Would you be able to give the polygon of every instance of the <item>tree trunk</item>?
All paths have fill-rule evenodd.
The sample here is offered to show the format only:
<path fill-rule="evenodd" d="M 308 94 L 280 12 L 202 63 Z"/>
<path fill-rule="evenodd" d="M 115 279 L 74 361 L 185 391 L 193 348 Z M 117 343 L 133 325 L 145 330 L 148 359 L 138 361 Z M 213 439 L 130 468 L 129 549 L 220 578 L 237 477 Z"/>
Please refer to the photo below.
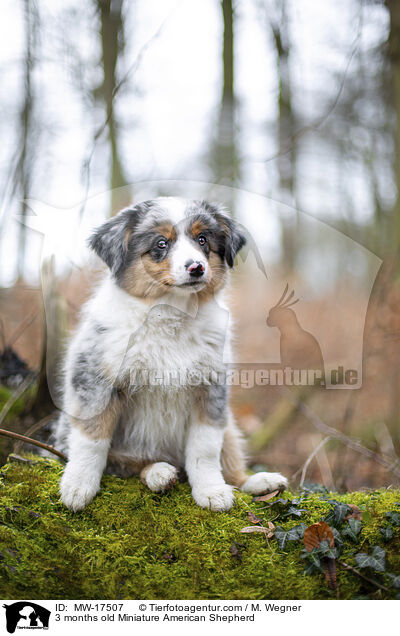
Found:
<path fill-rule="evenodd" d="M 122 12 L 123 0 L 97 0 L 101 18 L 101 34 L 103 77 L 103 83 L 101 91 L 104 100 L 106 111 L 111 160 L 110 177 L 111 201 L 111 214 L 115 214 L 125 203 L 124 196 L 118 189 L 127 183 L 121 162 L 118 135 L 118 129 L 114 107 L 114 93 L 117 87 L 116 70 L 117 62 L 122 46 L 122 31 L 123 25 Z"/>
<path fill-rule="evenodd" d="M 230 186 L 237 184 L 239 174 L 236 142 L 235 119 L 234 72 L 234 12 L 232 0 L 221 0 L 224 27 L 223 36 L 222 63 L 223 76 L 222 81 L 222 92 L 218 118 L 217 129 L 210 156 L 210 164 L 215 182 Z M 233 193 L 227 203 L 233 210 Z"/>
<path fill-rule="evenodd" d="M 388 55 L 390 63 L 392 82 L 392 97 L 395 116 L 394 137 L 395 146 L 394 173 L 395 182 L 397 189 L 397 195 L 395 203 L 393 207 L 392 240 L 392 246 L 398 260 L 400 253 L 399 246 L 400 248 L 400 3 L 396 0 L 386 0 L 386 5 L 389 11 L 390 17 L 390 29 L 388 41 Z"/>
<path fill-rule="evenodd" d="M 18 279 L 23 279 L 25 266 L 26 242 L 26 226 L 24 221 L 27 214 L 27 208 L 26 201 L 29 195 L 31 179 L 32 163 L 32 155 L 31 150 L 33 98 L 32 87 L 32 75 L 35 57 L 33 53 L 34 47 L 36 26 L 35 19 L 32 14 L 31 0 L 23 0 L 23 5 L 25 36 L 24 77 L 24 100 L 20 115 L 20 147 L 21 149 L 16 172 L 16 178 L 15 188 L 18 192 L 21 199 L 20 210 L 21 220 L 19 228 L 17 255 L 17 271 Z"/>
<path fill-rule="evenodd" d="M 295 205 L 295 119 L 292 106 L 292 100 L 289 63 L 290 47 L 286 9 L 286 1 L 282 0 L 279 6 L 280 13 L 275 20 L 271 19 L 271 25 L 277 58 L 277 66 L 279 87 L 278 98 L 278 156 L 277 160 L 279 176 L 279 185 L 285 201 L 291 205 Z M 282 244 L 285 268 L 291 272 L 295 264 L 297 227 L 297 213 L 294 209 L 289 218 L 283 220 L 282 235 Z"/>

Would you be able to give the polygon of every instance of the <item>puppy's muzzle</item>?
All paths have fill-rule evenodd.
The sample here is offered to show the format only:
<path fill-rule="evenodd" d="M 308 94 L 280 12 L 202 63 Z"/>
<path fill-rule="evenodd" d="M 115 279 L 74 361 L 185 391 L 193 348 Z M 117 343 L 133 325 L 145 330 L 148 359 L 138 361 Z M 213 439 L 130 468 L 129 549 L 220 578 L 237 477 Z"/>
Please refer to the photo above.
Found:
<path fill-rule="evenodd" d="M 196 278 L 200 278 L 204 275 L 205 271 L 205 266 L 203 262 L 190 260 L 185 264 L 185 267 L 191 278 L 196 279 Z"/>

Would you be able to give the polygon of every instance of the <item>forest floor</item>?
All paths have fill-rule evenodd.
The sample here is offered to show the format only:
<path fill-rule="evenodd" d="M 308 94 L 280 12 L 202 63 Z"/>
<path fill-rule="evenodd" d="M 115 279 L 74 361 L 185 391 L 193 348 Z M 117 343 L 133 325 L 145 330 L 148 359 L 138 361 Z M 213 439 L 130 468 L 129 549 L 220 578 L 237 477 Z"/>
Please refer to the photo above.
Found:
<path fill-rule="evenodd" d="M 8 462 L 0 471 L 0 594 L 7 599 L 81 598 L 90 599 L 219 599 L 396 599 L 400 593 L 400 490 L 382 490 L 336 494 L 315 485 L 296 494 L 291 492 L 274 493 L 263 499 L 254 500 L 248 495 L 237 493 L 234 508 L 226 513 L 217 513 L 199 508 L 192 500 L 188 483 L 180 483 L 163 495 L 151 493 L 137 478 L 123 479 L 111 476 L 103 477 L 101 492 L 85 510 L 75 514 L 66 509 L 59 499 L 58 485 L 63 465 L 57 461 L 29 455 L 23 457 L 11 455 Z"/>

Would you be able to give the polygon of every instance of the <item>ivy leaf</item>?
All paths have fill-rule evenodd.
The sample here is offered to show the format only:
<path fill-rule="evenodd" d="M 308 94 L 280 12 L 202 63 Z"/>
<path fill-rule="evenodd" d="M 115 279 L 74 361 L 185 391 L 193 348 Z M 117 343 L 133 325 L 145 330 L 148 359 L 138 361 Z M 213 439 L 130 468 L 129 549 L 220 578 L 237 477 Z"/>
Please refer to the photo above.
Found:
<path fill-rule="evenodd" d="M 390 579 L 393 587 L 397 589 L 399 589 L 400 587 L 400 575 L 395 575 L 391 573 L 387 573 L 387 575 Z"/>
<path fill-rule="evenodd" d="M 324 572 L 318 553 L 315 551 L 309 552 L 305 550 L 301 555 L 301 558 L 307 559 L 307 565 L 304 571 L 308 574 L 312 573 L 316 569 L 320 571 L 320 572 Z"/>
<path fill-rule="evenodd" d="M 275 536 L 278 542 L 279 549 L 284 549 L 288 541 L 299 540 L 303 538 L 306 527 L 305 523 L 302 523 L 288 530 L 283 529 L 280 525 L 275 528 Z"/>
<path fill-rule="evenodd" d="M 336 589 L 336 562 L 337 552 L 336 548 L 332 548 L 327 540 L 322 540 L 319 547 L 314 547 L 310 553 L 306 548 L 300 557 L 307 560 L 307 564 L 305 568 L 305 573 L 310 574 L 316 570 L 324 573 L 328 584 L 331 589 Z"/>
<path fill-rule="evenodd" d="M 343 541 L 340 533 L 337 529 L 333 527 L 332 530 L 334 536 L 334 540 L 338 555 L 339 557 L 343 550 Z"/>
<path fill-rule="evenodd" d="M 386 526 L 384 527 L 380 527 L 379 530 L 385 542 L 389 541 L 393 536 L 393 531 L 391 527 L 390 526 Z"/>
<path fill-rule="evenodd" d="M 334 521 L 336 525 L 341 525 L 346 518 L 349 513 L 351 514 L 352 510 L 349 505 L 341 502 L 334 506 L 333 515 L 334 513 Z"/>
<path fill-rule="evenodd" d="M 347 536 L 355 542 L 357 542 L 359 533 L 360 533 L 362 524 L 360 523 L 362 522 L 357 519 L 353 518 L 349 518 L 348 521 L 348 525 L 342 530 L 342 534 L 343 536 Z"/>
<path fill-rule="evenodd" d="M 396 526 L 400 526 L 400 514 L 395 512 L 387 512 L 386 514 L 386 518 L 388 518 L 391 522 L 392 524 Z"/>
<path fill-rule="evenodd" d="M 320 547 L 316 549 L 321 557 L 326 557 L 330 559 L 335 559 L 337 556 L 337 552 L 336 548 L 330 546 L 330 543 L 326 540 L 322 540 L 324 541 L 321 541 Z"/>
<path fill-rule="evenodd" d="M 281 498 L 269 503 L 270 506 L 274 506 L 276 504 L 281 504 L 282 506 L 286 506 L 290 503 L 292 503 L 287 499 L 283 499 Z M 257 500 L 260 500 L 258 497 Z"/>
<path fill-rule="evenodd" d="M 288 510 L 285 512 L 285 516 L 294 515 L 300 517 L 302 513 L 306 511 L 305 509 L 300 509 L 295 506 L 289 506 Z"/>
<path fill-rule="evenodd" d="M 326 493 L 326 494 L 330 491 L 324 486 L 320 484 L 309 482 L 305 482 L 305 483 L 302 488 L 302 491 L 312 493 Z"/>
<path fill-rule="evenodd" d="M 384 549 L 379 546 L 374 546 L 371 554 L 369 555 L 366 553 L 359 553 L 355 555 L 355 559 L 359 567 L 364 568 L 370 568 L 376 571 L 383 572 L 386 570 L 385 557 L 386 553 Z"/>

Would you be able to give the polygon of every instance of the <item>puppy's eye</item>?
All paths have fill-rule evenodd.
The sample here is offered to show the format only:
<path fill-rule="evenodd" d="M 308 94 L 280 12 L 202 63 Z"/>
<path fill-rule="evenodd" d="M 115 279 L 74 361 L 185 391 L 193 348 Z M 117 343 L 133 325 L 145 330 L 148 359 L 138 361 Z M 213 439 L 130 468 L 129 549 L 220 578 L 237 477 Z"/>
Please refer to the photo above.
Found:
<path fill-rule="evenodd" d="M 199 235 L 198 238 L 198 243 L 202 246 L 206 244 L 207 242 L 207 240 L 205 236 L 203 235 Z"/>
<path fill-rule="evenodd" d="M 160 249 L 166 249 L 168 246 L 168 242 L 164 239 L 160 239 L 157 243 L 157 247 Z"/>

